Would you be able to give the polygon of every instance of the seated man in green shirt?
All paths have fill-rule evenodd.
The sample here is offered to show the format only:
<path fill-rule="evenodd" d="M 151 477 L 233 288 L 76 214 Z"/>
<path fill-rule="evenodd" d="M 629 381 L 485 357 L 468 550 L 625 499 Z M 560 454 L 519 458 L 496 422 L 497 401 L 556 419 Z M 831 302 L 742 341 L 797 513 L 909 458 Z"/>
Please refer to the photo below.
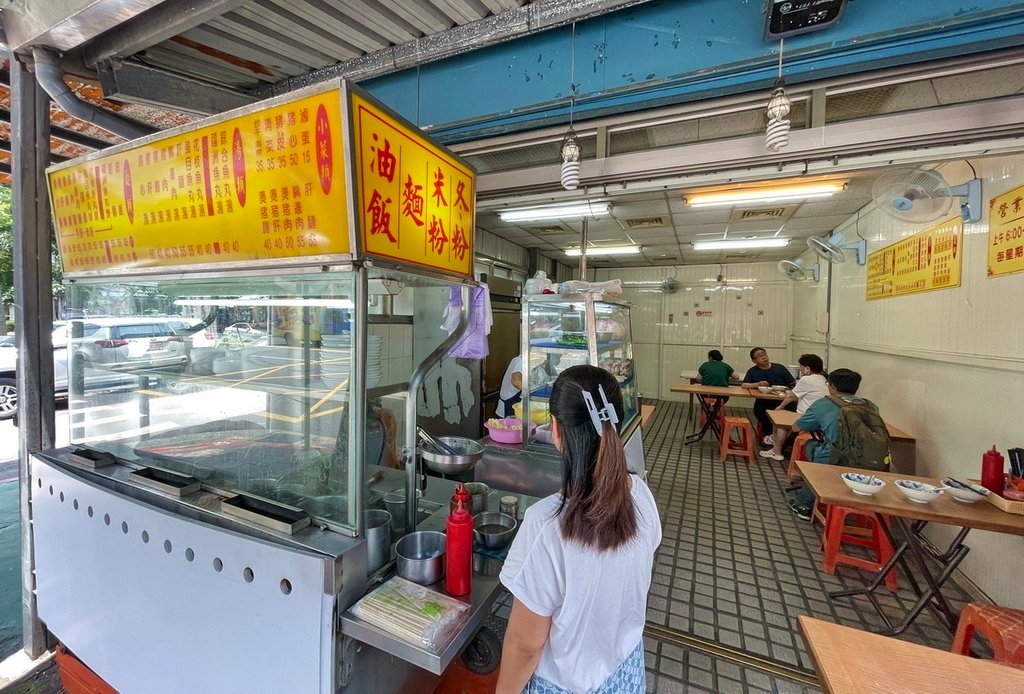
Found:
<path fill-rule="evenodd" d="M 723 361 L 724 358 L 721 352 L 717 350 L 712 350 L 708 352 L 708 361 L 704 363 L 699 367 L 697 381 L 706 386 L 729 387 L 729 378 L 739 380 L 740 376 L 732 367 Z"/>

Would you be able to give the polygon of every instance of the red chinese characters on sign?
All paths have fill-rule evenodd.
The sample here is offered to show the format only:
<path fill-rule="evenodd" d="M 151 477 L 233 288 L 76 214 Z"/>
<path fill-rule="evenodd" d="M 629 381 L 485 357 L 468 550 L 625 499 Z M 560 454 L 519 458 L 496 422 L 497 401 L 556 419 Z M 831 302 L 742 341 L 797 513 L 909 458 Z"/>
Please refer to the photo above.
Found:
<path fill-rule="evenodd" d="M 465 190 L 466 186 L 465 182 L 460 180 L 456 187 L 456 196 L 455 207 L 459 208 L 465 211 L 469 211 L 469 206 L 465 199 Z"/>
<path fill-rule="evenodd" d="M 385 197 L 375 190 L 372 195 L 366 211 L 371 214 L 371 224 L 370 233 L 373 235 L 382 234 L 388 238 L 392 243 L 398 242 L 391 230 L 391 214 L 386 208 L 392 201 L 390 197 Z"/>
<path fill-rule="evenodd" d="M 423 186 L 415 184 L 411 175 L 409 175 L 404 186 L 403 193 L 403 199 L 402 215 L 408 217 L 418 226 L 423 226 L 424 199 L 421 193 Z"/>
<path fill-rule="evenodd" d="M 371 161 L 370 167 L 373 171 L 375 167 L 379 176 L 390 183 L 394 181 L 397 160 L 395 156 L 391 151 L 391 146 L 389 141 L 385 138 L 381 138 L 377 134 L 373 134 L 372 139 L 375 144 L 370 149 L 376 153 L 375 161 Z M 382 148 L 379 143 L 379 139 L 384 139 Z"/>
<path fill-rule="evenodd" d="M 439 166 L 434 175 L 434 181 L 433 185 L 434 191 L 432 195 L 435 201 L 435 204 L 439 206 L 448 206 L 448 203 L 444 195 L 445 175 Z"/>
<path fill-rule="evenodd" d="M 463 227 L 457 223 L 453 229 L 453 233 L 451 249 L 452 253 L 460 260 L 464 260 L 469 246 Z"/>
<path fill-rule="evenodd" d="M 442 220 L 432 216 L 430 226 L 428 232 L 428 244 L 435 254 L 441 255 L 449 239 L 445 232 Z"/>

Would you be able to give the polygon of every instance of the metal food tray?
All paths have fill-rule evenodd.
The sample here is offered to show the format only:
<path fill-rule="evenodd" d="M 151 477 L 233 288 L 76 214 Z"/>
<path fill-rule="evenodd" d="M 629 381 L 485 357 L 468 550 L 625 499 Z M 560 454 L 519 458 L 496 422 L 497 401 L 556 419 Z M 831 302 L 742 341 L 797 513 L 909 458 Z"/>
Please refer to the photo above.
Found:
<path fill-rule="evenodd" d="M 141 485 L 178 497 L 186 496 L 195 492 L 201 488 L 201 482 L 194 477 L 167 470 L 151 467 L 145 467 L 141 469 L 133 470 L 128 474 L 131 480 Z"/>
<path fill-rule="evenodd" d="M 109 466 L 115 464 L 116 460 L 113 454 L 105 451 L 101 451 L 85 448 L 78 448 L 71 451 L 68 455 L 68 461 L 73 464 L 93 470 Z"/>
<path fill-rule="evenodd" d="M 279 532 L 291 535 L 309 526 L 311 522 L 309 515 L 301 509 L 245 494 L 241 494 L 221 500 L 221 511 L 227 515 Z"/>

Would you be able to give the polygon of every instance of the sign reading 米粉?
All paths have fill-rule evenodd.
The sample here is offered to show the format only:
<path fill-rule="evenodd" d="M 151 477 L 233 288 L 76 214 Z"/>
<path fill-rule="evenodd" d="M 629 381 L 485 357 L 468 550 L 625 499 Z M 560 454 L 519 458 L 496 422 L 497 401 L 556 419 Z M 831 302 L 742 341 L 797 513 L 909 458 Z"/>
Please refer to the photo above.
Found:
<path fill-rule="evenodd" d="M 1016 273 L 1024 271 L 1024 185 L 990 199 L 989 212 L 988 257 L 987 276 L 992 277 Z"/>
<path fill-rule="evenodd" d="M 340 145 L 343 140 L 340 92 L 337 88 L 169 135 L 115 148 L 111 153 L 48 171 L 48 186 L 61 257 L 66 274 L 349 254 L 351 246 L 346 220 L 347 184 Z"/>
<path fill-rule="evenodd" d="M 963 226 L 962 217 L 958 216 L 869 254 L 867 264 L 866 299 L 872 300 L 959 286 L 960 282 L 963 251 Z"/>
<path fill-rule="evenodd" d="M 355 168 L 357 218 L 362 253 L 471 277 L 473 270 L 475 209 L 475 174 L 470 167 L 408 125 L 356 91 L 351 91 L 351 106 Z"/>

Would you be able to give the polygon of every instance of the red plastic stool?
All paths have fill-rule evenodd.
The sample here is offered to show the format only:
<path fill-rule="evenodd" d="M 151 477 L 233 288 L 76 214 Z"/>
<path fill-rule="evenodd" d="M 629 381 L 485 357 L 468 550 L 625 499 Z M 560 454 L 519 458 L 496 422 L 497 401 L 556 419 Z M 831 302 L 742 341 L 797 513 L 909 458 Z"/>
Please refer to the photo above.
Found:
<path fill-rule="evenodd" d="M 791 479 L 795 477 L 801 477 L 796 464 L 799 461 L 805 460 L 804 454 L 805 444 L 813 438 L 808 432 L 799 432 L 793 443 L 792 451 L 787 472 L 787 476 Z"/>
<path fill-rule="evenodd" d="M 834 575 L 837 564 L 847 565 L 877 572 L 892 557 L 893 549 L 874 514 L 850 508 L 832 505 L 828 509 L 825 526 L 823 571 Z M 874 550 L 876 561 L 844 554 L 841 550 L 843 544 L 853 544 Z M 890 570 L 885 578 L 886 587 L 892 592 L 898 591 L 895 571 Z M 848 517 L 854 519 L 854 524 L 847 527 L 846 522 Z"/>
<path fill-rule="evenodd" d="M 754 431 L 748 419 L 741 417 L 725 417 L 720 446 L 720 461 L 725 462 L 728 456 L 738 456 L 745 457 L 750 464 L 756 462 L 754 448 Z M 733 430 L 738 430 L 741 439 L 737 442 L 732 442 L 731 437 Z"/>
<path fill-rule="evenodd" d="M 720 429 L 721 429 L 724 423 L 725 416 L 725 406 L 723 405 L 719 410 L 716 419 Z M 707 420 L 707 416 L 703 408 L 701 410 L 700 426 L 702 429 Z M 701 398 L 707 407 L 712 407 L 716 398 Z"/>
<path fill-rule="evenodd" d="M 1024 665 L 1024 611 L 983 603 L 974 602 L 967 605 L 961 613 L 951 651 L 963 655 L 969 655 L 972 638 L 976 630 L 989 641 L 995 661 L 1013 665 Z"/>

